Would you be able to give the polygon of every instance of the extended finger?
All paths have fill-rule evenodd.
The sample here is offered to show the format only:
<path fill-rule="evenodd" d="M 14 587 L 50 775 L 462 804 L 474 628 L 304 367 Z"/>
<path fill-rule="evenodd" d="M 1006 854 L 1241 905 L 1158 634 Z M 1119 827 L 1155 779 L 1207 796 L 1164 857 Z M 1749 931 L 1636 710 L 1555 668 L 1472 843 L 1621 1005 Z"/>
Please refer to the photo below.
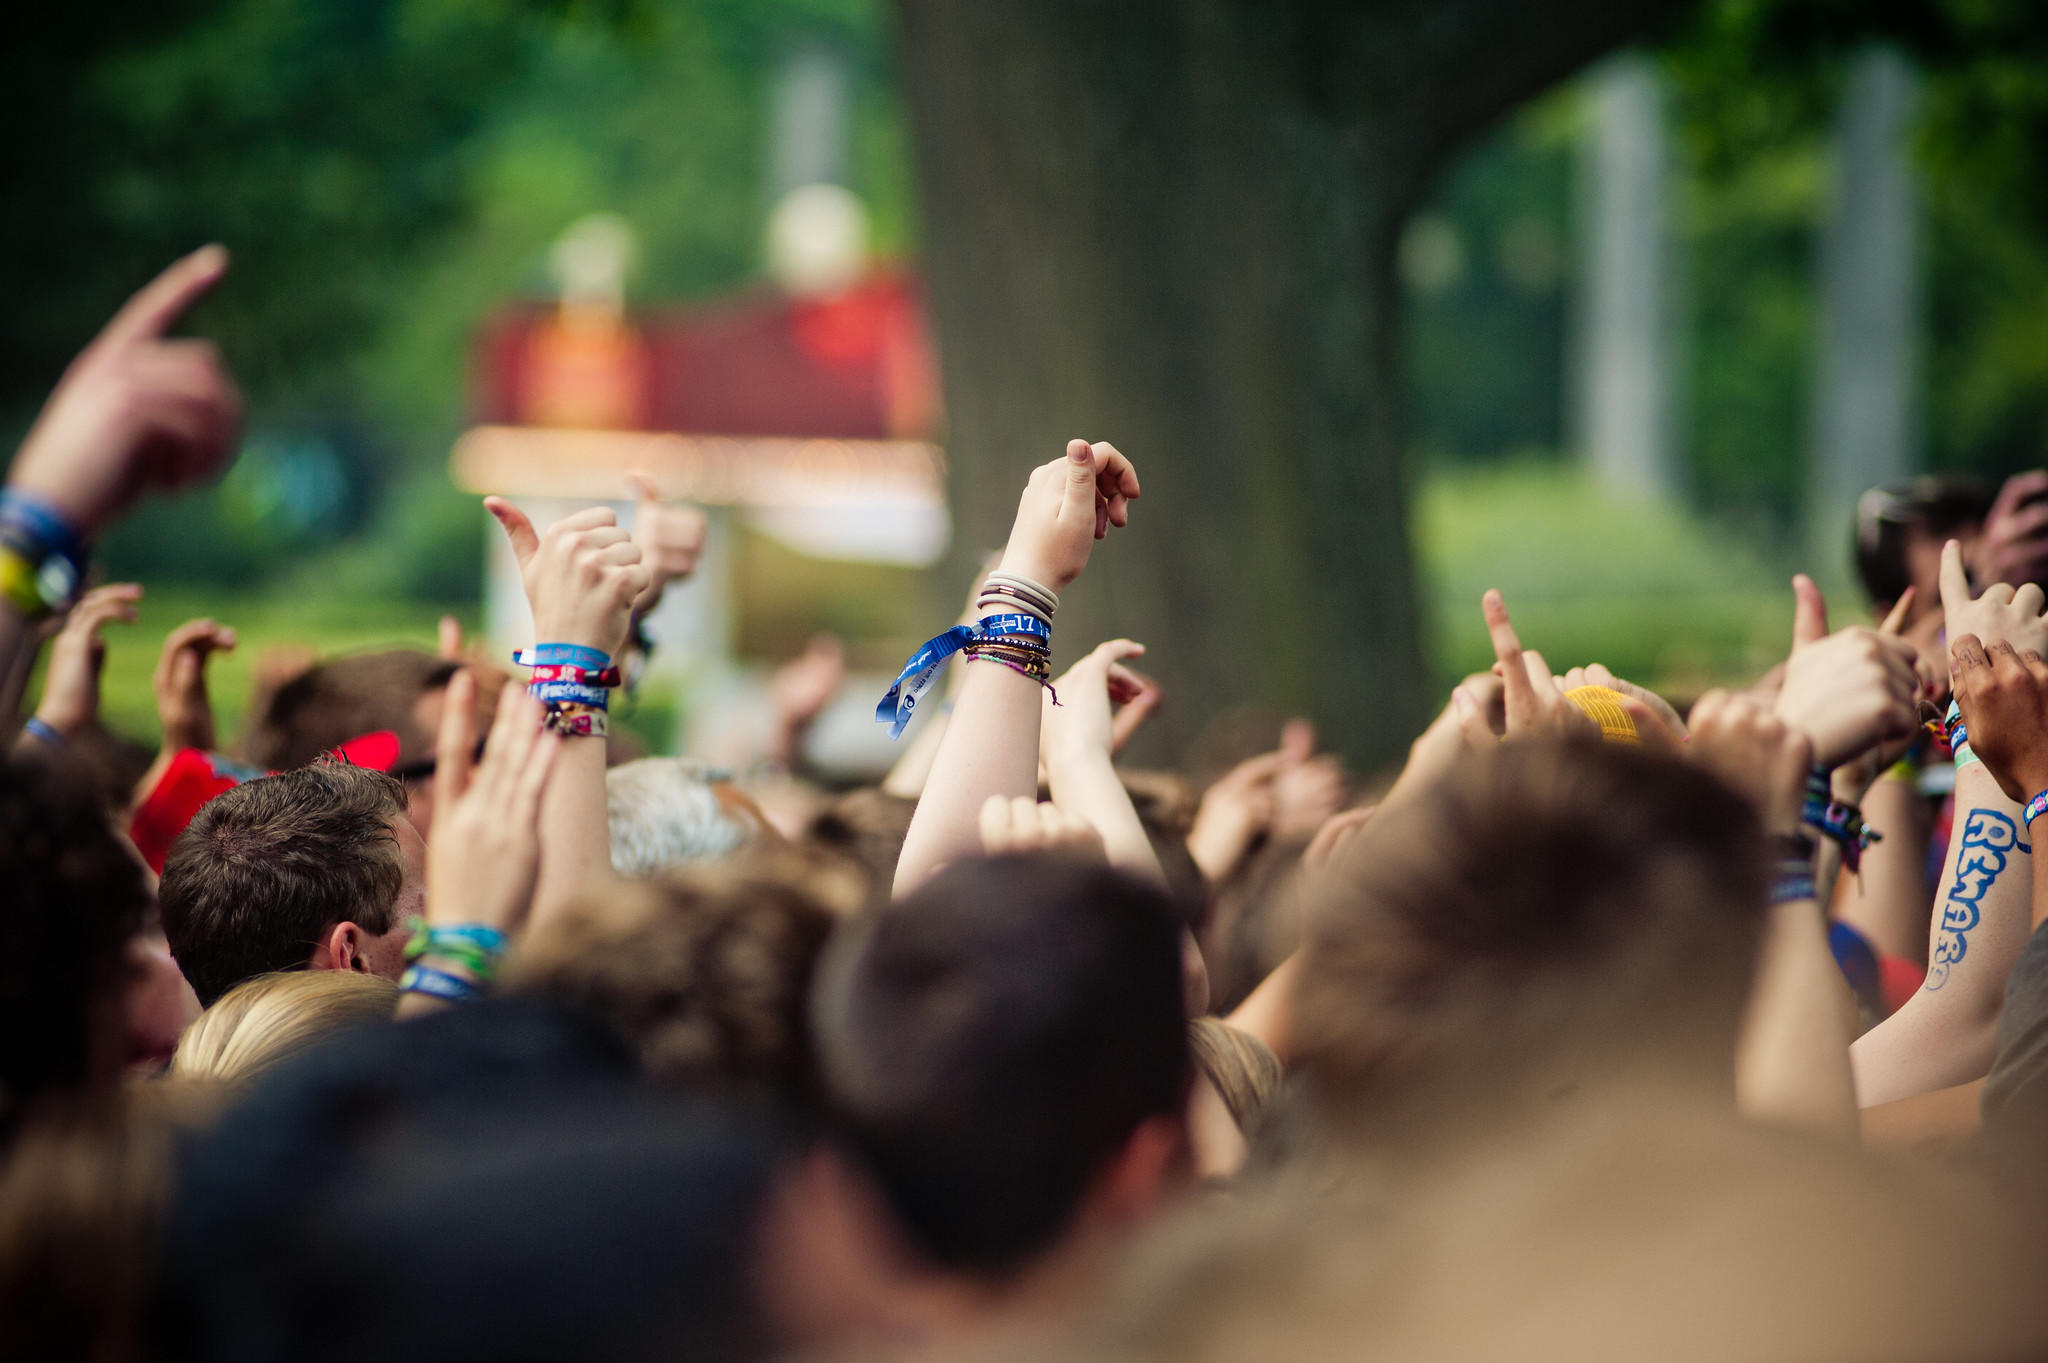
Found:
<path fill-rule="evenodd" d="M 1523 659 L 1523 650 L 1500 593 L 1496 590 L 1488 590 L 1482 598 L 1482 608 L 1495 654 L 1501 669 L 1501 675 L 1510 709 L 1531 704 L 1536 700 Z"/>
<path fill-rule="evenodd" d="M 1944 543 L 1939 579 L 1942 602 L 1945 611 L 1954 611 L 1969 603 L 1972 599 L 1967 573 L 1964 567 L 1961 547 L 1958 541 L 1951 539 Z"/>
<path fill-rule="evenodd" d="M 1795 599 L 1794 648 L 1809 644 L 1826 637 L 1829 632 L 1825 599 L 1817 585 L 1806 574 L 1798 574 L 1791 580 Z"/>
<path fill-rule="evenodd" d="M 439 618 L 437 626 L 437 656 L 444 660 L 460 660 L 463 650 L 462 627 L 459 619 L 451 614 L 445 614 Z"/>
<path fill-rule="evenodd" d="M 626 482 L 636 501 L 644 503 L 661 501 L 660 493 L 653 481 L 645 472 L 634 471 L 627 474 Z"/>
<path fill-rule="evenodd" d="M 539 540 L 531 521 L 525 513 L 504 499 L 494 496 L 484 498 L 483 505 L 498 522 L 506 536 L 517 563 L 523 570 L 538 550 Z"/>
<path fill-rule="evenodd" d="M 1896 636 L 1902 631 L 1916 595 L 1916 588 L 1909 584 L 1900 595 L 1880 625 L 1879 632 L 1887 636 Z"/>
<path fill-rule="evenodd" d="M 471 783 L 474 762 L 476 679 L 466 667 L 455 672 L 449 680 L 444 697 L 443 714 L 436 747 L 436 772 L 437 798 L 450 802 L 460 799 Z"/>
<path fill-rule="evenodd" d="M 94 344 L 111 348 L 164 335 L 192 305 L 222 278 L 230 261 L 226 249 L 218 244 L 209 244 L 175 262 L 128 299 L 102 331 Z"/>

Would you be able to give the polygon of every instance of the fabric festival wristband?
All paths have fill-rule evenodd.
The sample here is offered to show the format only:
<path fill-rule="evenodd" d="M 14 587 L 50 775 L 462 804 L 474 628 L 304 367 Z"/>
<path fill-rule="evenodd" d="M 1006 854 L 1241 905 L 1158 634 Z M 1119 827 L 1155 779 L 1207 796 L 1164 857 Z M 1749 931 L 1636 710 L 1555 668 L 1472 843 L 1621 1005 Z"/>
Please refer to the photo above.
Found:
<path fill-rule="evenodd" d="M 615 666 L 599 670 L 591 670 L 568 664 L 537 664 L 532 667 L 529 680 L 533 682 L 566 682 L 595 687 L 618 688 L 622 681 L 619 669 Z"/>
<path fill-rule="evenodd" d="M 1953 754 L 1953 769 L 1958 771 L 1967 766 L 1982 761 L 1965 739 L 1955 747 Z"/>
<path fill-rule="evenodd" d="M 571 665 L 591 671 L 601 671 L 611 666 L 612 660 L 608 654 L 591 647 L 559 643 L 543 643 L 523 652 L 515 651 L 512 658 L 515 665 L 525 666 L 552 665 Z"/>
<path fill-rule="evenodd" d="M 64 738 L 55 728 L 37 716 L 32 716 L 23 723 L 24 732 L 46 746 L 53 747 L 60 747 L 64 745 Z"/>
<path fill-rule="evenodd" d="M 452 1003 L 470 1002 L 480 996 L 481 991 L 477 985 L 458 976 L 426 966 L 415 965 L 408 968 L 401 977 L 399 987 L 402 992 L 418 993 Z"/>
<path fill-rule="evenodd" d="M 54 506 L 40 498 L 13 488 L 0 493 L 0 526 L 16 526 L 47 552 L 60 555 L 82 569 L 88 557 L 87 547 L 83 539 Z"/>
<path fill-rule="evenodd" d="M 974 628 L 978 637 L 997 638 L 1023 635 L 1049 641 L 1051 629 L 1049 622 L 1037 616 L 1020 613 L 1003 613 L 983 616 Z"/>
<path fill-rule="evenodd" d="M 2037 819 L 2048 813 L 2048 789 L 2044 789 L 2030 798 L 2023 810 L 2023 824 L 2030 826 Z"/>
<path fill-rule="evenodd" d="M 1814 899 L 1816 894 L 1811 864 L 1803 861 L 1787 860 L 1776 864 L 1769 894 L 1770 901 L 1773 905 Z"/>
<path fill-rule="evenodd" d="M 411 922 L 416 938 L 423 936 L 435 941 L 448 940 L 464 941 L 488 951 L 502 952 L 509 948 L 509 937 L 501 930 L 486 924 L 472 923 L 449 925 L 429 925 L 425 920 L 416 918 Z"/>
<path fill-rule="evenodd" d="M 527 688 L 532 696 L 546 703 L 571 703 L 585 705 L 598 709 L 608 709 L 610 690 L 602 687 L 587 686 L 566 682 L 535 682 Z"/>
<path fill-rule="evenodd" d="M 912 656 L 877 706 L 876 721 L 890 726 L 890 739 L 897 739 L 913 717 L 917 704 L 947 660 L 979 635 L 975 626 L 958 625 L 929 640 Z"/>

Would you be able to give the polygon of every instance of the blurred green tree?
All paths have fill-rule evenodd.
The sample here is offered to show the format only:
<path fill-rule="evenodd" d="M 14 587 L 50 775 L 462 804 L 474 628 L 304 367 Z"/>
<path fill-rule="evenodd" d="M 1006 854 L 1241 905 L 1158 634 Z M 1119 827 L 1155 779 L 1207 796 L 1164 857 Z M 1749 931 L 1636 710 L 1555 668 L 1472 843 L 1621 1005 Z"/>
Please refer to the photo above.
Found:
<path fill-rule="evenodd" d="M 1484 0 L 1140 0 L 1110 7 L 1073 0 L 1014 0 L 1001 6 L 898 0 L 899 35 L 926 228 L 928 272 L 942 347 L 960 548 L 1000 543 L 1023 471 L 1076 434 L 1122 441 L 1148 477 L 1131 536 L 1105 547 L 1102 566 L 1080 585 L 1066 637 L 1142 636 L 1187 693 L 1177 738 L 1206 711 L 1249 694 L 1314 714 L 1339 750 L 1368 763 L 1393 758 L 1427 716 L 1431 685 L 1411 566 L 1396 253 L 1409 217 L 1453 154 L 1510 109 L 1685 7 L 1682 0 L 1589 0 L 1562 7 Z"/>

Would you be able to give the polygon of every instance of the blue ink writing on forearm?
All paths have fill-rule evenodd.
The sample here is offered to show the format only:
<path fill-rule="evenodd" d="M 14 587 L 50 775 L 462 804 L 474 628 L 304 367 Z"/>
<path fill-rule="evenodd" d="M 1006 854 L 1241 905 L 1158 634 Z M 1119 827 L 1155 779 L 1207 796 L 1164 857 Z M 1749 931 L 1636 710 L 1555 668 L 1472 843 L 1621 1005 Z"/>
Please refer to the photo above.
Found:
<path fill-rule="evenodd" d="M 1955 874 L 1942 907 L 1938 932 L 1924 987 L 1936 991 L 1946 984 L 1954 967 L 1962 962 L 1967 954 L 1969 933 L 1981 923 L 1981 903 L 2007 865 L 2010 852 L 2030 853 L 2030 847 L 2019 840 L 2013 820 L 2001 812 L 1980 809 L 1971 811 L 1963 828 Z"/>

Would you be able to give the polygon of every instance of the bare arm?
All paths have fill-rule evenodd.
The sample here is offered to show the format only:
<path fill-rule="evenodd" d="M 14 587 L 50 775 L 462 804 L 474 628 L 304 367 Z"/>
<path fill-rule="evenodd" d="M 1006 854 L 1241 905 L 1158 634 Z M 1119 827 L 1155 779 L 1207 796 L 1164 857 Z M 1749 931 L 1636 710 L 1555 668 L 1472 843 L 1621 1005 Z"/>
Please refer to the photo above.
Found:
<path fill-rule="evenodd" d="M 1989 1070 L 2006 977 L 2030 930 L 2032 897 L 2031 848 L 2019 823 L 2020 811 L 1979 762 L 1958 772 L 1956 823 L 1930 926 L 1929 970 L 1925 985 L 1905 1006 L 1850 1047 L 1859 1103 L 1866 1107 L 1981 1078 Z"/>
<path fill-rule="evenodd" d="M 893 886 L 896 897 L 910 893 L 942 865 L 980 851 L 980 812 L 987 799 L 1033 797 L 1037 788 L 1042 687 L 1007 667 L 991 664 L 967 666 L 958 697 L 906 837 Z M 1138 479 L 1128 460 L 1108 444 L 1074 440 L 1063 457 L 1035 470 L 1024 493 L 1002 569 L 1062 591 L 1086 566 L 1094 540 L 1128 519 L 1127 502 L 1139 494 Z"/>

